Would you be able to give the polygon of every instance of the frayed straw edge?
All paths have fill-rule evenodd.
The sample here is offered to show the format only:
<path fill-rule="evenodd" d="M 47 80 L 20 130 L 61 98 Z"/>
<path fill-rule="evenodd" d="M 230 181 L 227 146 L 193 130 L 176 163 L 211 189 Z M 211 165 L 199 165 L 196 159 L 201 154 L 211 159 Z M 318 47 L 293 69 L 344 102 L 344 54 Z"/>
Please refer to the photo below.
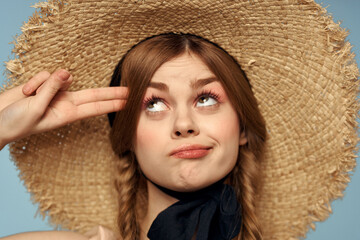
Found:
<path fill-rule="evenodd" d="M 350 178 L 356 166 L 356 160 L 358 149 L 357 143 L 359 142 L 358 127 L 357 119 L 360 106 L 357 96 L 359 95 L 359 88 L 357 83 L 359 82 L 359 70 L 355 61 L 355 54 L 351 52 L 351 44 L 345 39 L 348 35 L 348 31 L 340 26 L 341 23 L 334 23 L 333 18 L 326 12 L 328 11 L 315 2 L 311 1 L 314 6 L 317 10 L 319 14 L 318 18 L 326 27 L 323 29 L 327 32 L 328 47 L 328 51 L 333 53 L 333 55 L 337 63 L 341 64 L 341 70 L 343 78 L 342 81 L 344 83 L 343 88 L 346 92 L 346 96 L 350 96 L 351 100 L 346 103 L 345 126 L 344 126 L 347 131 L 345 134 L 346 138 L 344 140 L 344 158 L 342 158 L 338 167 L 329 172 L 332 176 L 331 182 L 329 184 L 330 187 L 327 194 L 322 196 L 326 199 L 321 199 L 309 212 L 308 218 L 306 224 L 307 231 L 297 237 L 306 237 L 306 232 L 310 230 L 311 227 L 314 231 L 316 227 L 314 222 L 318 222 L 326 220 L 330 215 L 332 213 L 331 202 L 335 200 L 343 197 L 343 193 L 350 181 Z M 310 3 L 310 1 L 305 2 Z"/>
<path fill-rule="evenodd" d="M 32 7 L 36 9 L 33 15 L 29 17 L 29 20 L 21 27 L 22 35 L 17 36 L 13 42 L 14 46 L 12 52 L 15 56 L 14 59 L 5 62 L 6 66 L 5 74 L 7 78 L 4 85 L 0 87 L 0 93 L 14 87 L 23 84 L 19 80 L 25 72 L 21 59 L 28 51 L 31 51 L 32 45 L 30 37 L 33 32 L 42 31 L 45 29 L 50 27 L 56 20 L 59 14 L 66 13 L 70 7 L 70 0 L 49 0 L 46 2 L 39 2 L 32 6 Z M 48 221 L 50 225 L 54 227 L 54 229 L 69 229 L 81 232 L 85 227 L 81 225 L 77 226 L 72 225 L 69 220 L 59 216 L 59 207 L 54 204 L 51 198 L 46 197 L 44 193 L 33 192 L 33 187 L 28 184 L 32 181 L 27 181 L 27 177 L 20 173 L 19 177 L 31 194 L 31 201 L 38 206 L 35 216 L 41 216 L 44 220 L 47 215 L 48 217 Z M 10 143 L 10 152 L 16 151 Z M 12 160 L 16 163 L 15 156 L 11 156 Z M 62 217 L 65 214 L 61 214 Z"/>
<path fill-rule="evenodd" d="M 70 0 L 48 0 L 48 2 L 39 2 L 31 6 L 36 9 L 33 15 L 29 17 L 28 21 L 21 27 L 22 35 L 17 36 L 12 43 L 14 46 L 12 52 L 14 55 L 14 59 L 5 62 L 6 68 L 5 72 L 4 72 L 7 79 L 4 85 L 0 87 L 0 93 L 4 91 L 19 85 L 23 83 L 19 80 L 25 72 L 21 59 L 27 52 L 31 50 L 32 44 L 30 37 L 33 32 L 40 31 L 51 26 L 56 20 L 58 15 L 64 13 L 68 11 L 70 7 Z"/>
<path fill-rule="evenodd" d="M 38 206 L 37 210 L 34 217 L 40 216 L 44 221 L 47 216 L 47 221 L 49 225 L 53 227 L 53 230 L 70 230 L 81 233 L 84 233 L 89 230 L 89 226 L 80 222 L 73 218 L 69 218 L 64 211 L 62 207 L 55 203 L 53 197 L 48 195 L 46 189 L 41 187 L 42 184 L 37 182 L 32 179 L 32 175 L 25 174 L 26 171 L 21 171 L 19 174 L 19 178 L 26 188 L 31 195 L 30 199 L 33 204 Z M 26 168 L 27 163 L 21 162 L 18 159 L 18 154 L 23 155 L 23 151 L 26 151 L 26 147 L 28 144 L 27 139 L 25 138 L 9 145 L 11 154 L 10 157 L 15 164 L 18 169 L 22 169 Z M 24 146 L 20 149 L 19 146 Z"/>

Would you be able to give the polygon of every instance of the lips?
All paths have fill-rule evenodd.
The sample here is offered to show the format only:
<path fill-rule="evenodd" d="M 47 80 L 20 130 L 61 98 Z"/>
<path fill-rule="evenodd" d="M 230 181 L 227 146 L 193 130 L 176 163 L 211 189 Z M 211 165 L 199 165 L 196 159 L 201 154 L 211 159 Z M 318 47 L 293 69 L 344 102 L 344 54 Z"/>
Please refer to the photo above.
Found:
<path fill-rule="evenodd" d="M 174 149 L 170 154 L 173 157 L 187 159 L 193 159 L 200 158 L 204 157 L 209 154 L 209 153 L 212 148 L 207 146 L 199 145 L 183 145 Z"/>

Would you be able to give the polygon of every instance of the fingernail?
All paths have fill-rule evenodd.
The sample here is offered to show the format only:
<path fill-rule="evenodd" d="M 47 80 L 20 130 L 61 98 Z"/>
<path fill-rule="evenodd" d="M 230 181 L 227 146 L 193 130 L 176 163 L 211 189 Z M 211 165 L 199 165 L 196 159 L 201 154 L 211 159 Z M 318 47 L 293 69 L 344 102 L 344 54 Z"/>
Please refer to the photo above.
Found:
<path fill-rule="evenodd" d="M 60 70 L 58 74 L 58 75 L 61 79 L 61 80 L 65 81 L 70 77 L 70 73 L 65 70 Z"/>
<path fill-rule="evenodd" d="M 23 92 L 26 96 L 27 95 L 32 92 L 31 91 L 31 90 L 29 86 L 24 86 L 23 88 Z"/>

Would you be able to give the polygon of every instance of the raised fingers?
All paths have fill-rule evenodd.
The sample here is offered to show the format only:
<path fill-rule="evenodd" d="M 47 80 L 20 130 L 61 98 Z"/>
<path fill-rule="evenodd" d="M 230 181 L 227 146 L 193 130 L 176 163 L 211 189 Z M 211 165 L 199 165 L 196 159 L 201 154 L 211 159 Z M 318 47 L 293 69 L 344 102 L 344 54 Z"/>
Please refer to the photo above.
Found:
<path fill-rule="evenodd" d="M 83 90 L 76 92 L 72 93 L 74 94 L 74 104 L 77 105 L 100 101 L 115 100 L 126 100 L 128 95 L 128 88 L 126 87 L 108 87 L 104 88 L 90 89 Z"/>
<path fill-rule="evenodd" d="M 46 71 L 43 71 L 38 73 L 33 77 L 23 86 L 22 90 L 23 94 L 28 96 L 34 93 L 45 81 L 49 78 L 51 74 L 50 73 Z"/>
<path fill-rule="evenodd" d="M 116 112 L 122 110 L 126 104 L 126 100 L 115 99 L 117 100 L 101 101 L 88 103 L 80 105 L 77 110 L 76 118 L 75 120 L 83 119 L 84 118 L 97 116 L 108 113 L 112 112 Z"/>
<path fill-rule="evenodd" d="M 68 82 L 72 80 L 72 77 L 69 72 L 68 72 L 64 70 L 59 70 L 51 74 L 51 75 L 43 84 L 40 91 L 38 91 L 34 99 L 36 107 L 41 111 L 45 111 L 45 110 L 58 91 L 68 85 Z"/>

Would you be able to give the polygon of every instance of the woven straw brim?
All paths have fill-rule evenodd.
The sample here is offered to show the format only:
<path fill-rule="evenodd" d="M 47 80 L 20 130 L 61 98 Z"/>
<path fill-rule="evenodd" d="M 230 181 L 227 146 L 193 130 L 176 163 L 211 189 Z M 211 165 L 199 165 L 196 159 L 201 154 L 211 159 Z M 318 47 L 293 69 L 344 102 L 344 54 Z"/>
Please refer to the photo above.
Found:
<path fill-rule="evenodd" d="M 356 129 L 356 115 L 359 109 L 356 99 L 358 88 L 358 71 L 350 45 L 345 39 L 347 32 L 334 23 L 323 8 L 311 0 L 268 0 L 254 1 L 242 0 L 146 1 L 90 0 L 83 1 L 63 0 L 35 4 L 40 9 L 23 27 L 14 49 L 17 58 L 8 62 L 10 88 L 22 83 L 41 70 L 53 71 L 59 68 L 67 68 L 75 76 L 71 90 L 108 86 L 113 69 L 123 54 L 138 41 L 155 34 L 167 32 L 184 32 L 199 35 L 217 43 L 238 60 L 250 80 L 261 111 L 266 120 L 269 139 L 265 160 L 262 165 L 264 183 L 261 190 L 259 210 L 264 232 L 264 239 L 291 239 L 304 236 L 313 222 L 325 220 L 331 211 L 330 202 L 341 196 L 349 180 L 349 173 L 354 169 L 357 138 Z M 50 216 L 51 222 L 82 233 L 97 224 L 116 230 L 117 196 L 114 190 L 113 180 L 116 158 L 112 152 L 108 138 L 109 128 L 106 116 L 75 122 L 57 130 L 33 136 L 11 144 L 10 151 L 25 183 L 32 195 L 34 202 L 38 202 L 42 213 Z"/>

